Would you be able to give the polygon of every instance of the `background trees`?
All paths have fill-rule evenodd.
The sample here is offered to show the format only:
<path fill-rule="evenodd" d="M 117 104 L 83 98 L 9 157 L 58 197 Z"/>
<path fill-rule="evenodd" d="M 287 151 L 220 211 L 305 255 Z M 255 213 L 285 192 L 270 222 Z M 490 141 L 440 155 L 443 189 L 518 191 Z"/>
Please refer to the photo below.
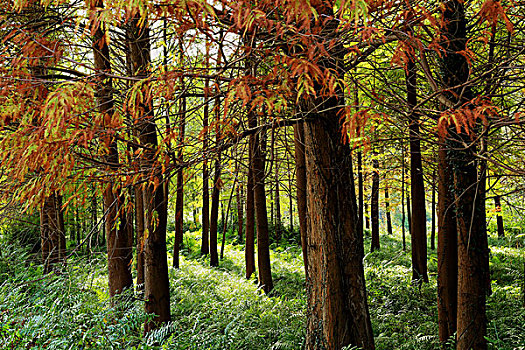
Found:
<path fill-rule="evenodd" d="M 338 349 L 349 344 L 374 349 L 365 280 L 364 243 L 371 234 L 373 251 L 380 249 L 384 231 L 409 231 L 413 280 L 428 282 L 427 223 L 435 210 L 427 211 L 437 174 L 438 202 L 437 302 L 440 341 L 445 344 L 457 331 L 457 348 L 486 348 L 486 295 L 490 290 L 487 230 L 492 221 L 502 237 L 503 215 L 521 219 L 522 132 L 523 42 L 522 6 L 486 0 L 466 3 L 447 1 L 436 7 L 428 2 L 397 3 L 312 1 L 202 2 L 171 3 L 146 1 L 135 4 L 91 2 L 55 3 L 17 2 L 1 9 L 1 123 L 2 200 L 9 208 L 20 202 L 26 212 L 41 210 L 41 248 L 45 273 L 66 258 L 65 232 L 71 232 L 69 250 L 74 252 L 96 235 L 99 217 L 107 238 L 109 295 L 116 295 L 131 285 L 132 248 L 136 249 L 137 285 L 144 283 L 146 313 L 157 315 L 146 320 L 146 333 L 171 320 L 169 250 L 173 243 L 173 265 L 180 268 L 182 256 L 191 255 L 192 241 L 183 234 L 200 229 L 200 252 L 212 267 L 221 266 L 216 242 L 235 223 L 240 234 L 236 243 L 243 245 L 245 278 L 257 275 L 258 283 L 270 298 L 277 282 L 272 273 L 272 254 L 292 243 L 301 245 L 308 309 L 306 347 Z M 80 237 L 77 232 L 87 216 L 95 226 Z M 97 211 L 97 197 L 102 197 L 103 209 Z M 521 237 L 509 231 L 506 237 Z M 371 232 L 365 224 L 370 217 Z"/>

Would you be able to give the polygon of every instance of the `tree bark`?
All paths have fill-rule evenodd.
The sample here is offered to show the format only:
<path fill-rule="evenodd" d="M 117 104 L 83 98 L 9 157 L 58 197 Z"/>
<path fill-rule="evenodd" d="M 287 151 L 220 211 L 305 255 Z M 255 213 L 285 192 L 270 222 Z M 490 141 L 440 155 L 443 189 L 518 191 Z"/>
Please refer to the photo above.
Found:
<path fill-rule="evenodd" d="M 140 185 L 135 185 L 135 208 L 136 236 L 136 267 L 137 273 L 136 282 L 138 291 L 144 291 L 144 242 L 145 238 L 144 235 L 145 229 L 144 214 L 143 193 Z"/>
<path fill-rule="evenodd" d="M 280 242 L 282 234 L 282 228 L 281 207 L 280 202 L 279 179 L 279 169 L 278 164 L 280 160 L 274 159 L 275 182 L 275 223 L 274 221 L 275 228 L 275 235 L 276 243 Z"/>
<path fill-rule="evenodd" d="M 208 96 L 209 92 L 209 78 L 205 78 L 204 85 L 204 95 L 203 126 L 203 193 L 202 216 L 201 256 L 209 254 L 209 221 L 210 217 L 209 206 L 209 182 L 208 159 L 207 155 L 208 149 L 208 139 L 209 117 L 209 100 Z M 209 43 L 206 41 L 206 54 L 205 63 L 206 69 L 209 69 Z"/>
<path fill-rule="evenodd" d="M 264 129 L 262 132 L 255 134 L 252 166 L 254 183 L 254 199 L 256 216 L 257 236 L 257 247 L 259 286 L 263 289 L 265 293 L 269 293 L 273 288 L 273 282 L 271 272 L 269 241 L 268 221 L 266 203 L 265 180 L 265 150 L 263 137 L 264 138 Z"/>
<path fill-rule="evenodd" d="M 141 169 L 147 176 L 145 185 L 143 189 L 143 203 L 145 211 L 145 241 L 144 255 L 145 291 L 144 296 L 146 301 L 145 306 L 146 313 L 155 315 L 151 321 L 145 324 L 145 333 L 157 328 L 163 323 L 171 320 L 166 238 L 167 220 L 167 207 L 168 193 L 164 192 L 164 177 L 155 155 L 158 145 L 156 127 L 154 119 L 152 101 L 144 101 L 136 108 L 134 117 L 140 143 L 146 147 L 141 159 Z M 127 37 L 131 63 L 132 74 L 138 78 L 143 79 L 147 76 L 147 71 L 151 62 L 150 53 L 150 37 L 147 18 L 142 26 L 139 25 L 139 18 L 135 17 L 128 24 Z"/>
<path fill-rule="evenodd" d="M 388 235 L 393 235 L 393 231 L 392 224 L 390 208 L 389 192 L 388 185 L 386 185 L 385 188 L 385 207 L 387 222 L 387 229 Z"/>
<path fill-rule="evenodd" d="M 306 180 L 305 147 L 304 142 L 304 123 L 301 122 L 294 125 L 295 162 L 296 170 L 296 184 L 297 206 L 301 239 L 301 244 L 303 255 L 305 273 L 308 277 L 307 237 L 307 231 L 308 227 L 307 222 L 307 202 L 306 191 L 307 189 Z"/>
<path fill-rule="evenodd" d="M 432 177 L 432 197 L 431 212 L 432 210 L 431 219 L 431 249 L 435 251 L 435 244 L 436 222 L 435 223 L 436 216 L 436 171 L 434 170 Z"/>
<path fill-rule="evenodd" d="M 379 161 L 374 157 L 378 154 L 374 152 L 372 180 L 371 206 L 371 220 L 372 224 L 371 237 L 371 247 L 370 251 L 372 252 L 380 249 L 379 228 L 379 168 Z"/>
<path fill-rule="evenodd" d="M 179 260 L 180 249 L 183 241 L 184 212 L 184 176 L 183 167 L 180 167 L 177 172 L 176 206 L 175 211 L 175 240 L 173 250 L 173 267 L 178 268 L 180 263 Z M 179 108 L 179 122 L 178 143 L 177 147 L 179 147 L 178 158 L 180 162 L 183 162 L 184 152 L 184 143 L 186 123 L 186 97 L 181 97 Z M 179 38 L 179 51 L 180 55 L 179 60 L 183 62 L 183 47 L 182 43 L 183 37 Z M 183 77 L 180 78 L 181 86 L 181 91 L 185 91 L 185 83 Z"/>
<path fill-rule="evenodd" d="M 407 101 L 410 109 L 409 120 L 410 168 L 412 206 L 412 216 L 408 207 L 411 238 L 412 274 L 412 280 L 419 281 L 428 282 L 427 265 L 427 248 L 426 225 L 425 194 L 421 154 L 419 127 L 419 115 L 414 109 L 417 104 L 417 73 L 413 60 L 409 59 L 407 66 L 407 75 L 406 79 L 407 91 Z"/>
<path fill-rule="evenodd" d="M 458 238 L 458 271 L 457 328 L 457 350 L 476 349 L 487 349 L 486 334 L 486 299 L 488 275 L 488 251 L 483 196 L 481 190 L 484 186 L 479 184 L 476 156 L 480 141 L 472 142 L 471 135 L 476 134 L 477 127 L 470 124 L 462 127 L 457 133 L 455 128 L 450 128 L 447 143 L 451 148 L 448 154 L 454 178 L 454 195 L 456 207 L 456 219 Z M 468 109 L 473 95 L 470 85 L 465 85 L 469 80 L 469 64 L 462 52 L 466 49 L 467 35 L 467 21 L 463 2 L 456 0 L 443 2 L 443 35 L 445 39 L 443 45 L 446 50 L 442 67 L 444 84 L 450 91 L 450 99 L 457 101 L 464 108 Z M 463 113 L 461 109 L 452 111 L 456 113 Z M 477 124 L 478 120 L 472 121 Z"/>
<path fill-rule="evenodd" d="M 500 213 L 501 213 L 502 209 L 501 208 L 501 197 L 497 194 L 494 198 L 496 213 L 497 211 L 497 217 L 496 215 L 497 223 L 497 228 L 498 236 L 499 238 L 503 238 L 505 237 L 503 221 L 503 218 Z"/>
<path fill-rule="evenodd" d="M 243 201 L 243 190 L 242 181 L 239 181 L 236 187 L 236 191 L 237 213 L 237 231 L 238 239 L 239 243 L 242 243 L 243 239 L 243 229 L 244 221 L 243 204 L 242 199 Z"/>
<path fill-rule="evenodd" d="M 104 221 L 105 225 L 106 239 L 108 258 L 108 273 L 109 293 L 111 297 L 132 286 L 133 282 L 131 272 L 132 250 L 128 237 L 129 231 L 126 212 L 123 206 L 123 200 L 120 187 L 115 189 L 111 182 L 106 185 L 103 195 L 104 212 L 107 213 Z M 98 27 L 95 32 L 92 46 L 95 65 L 98 74 L 97 83 L 97 103 L 99 113 L 104 115 L 103 121 L 112 119 L 114 111 L 112 80 L 109 76 L 111 69 L 109 50 L 105 31 L 96 23 Z M 108 165 L 107 172 L 117 171 L 119 164 L 119 159 L 117 143 L 112 131 L 108 129 L 108 135 L 101 139 L 108 150 L 104 160 Z M 96 0 L 92 3 L 93 11 L 104 7 L 103 0 Z M 88 245 L 91 249 L 91 238 Z M 107 129 L 107 125 L 102 125 Z"/>
<path fill-rule="evenodd" d="M 350 344 L 367 349 L 374 349 L 374 342 L 368 309 L 362 259 L 364 255 L 362 234 L 358 233 L 355 190 L 351 185 L 351 149 L 343 141 L 341 135 L 341 109 L 344 104 L 342 91 L 338 89 L 333 97 L 310 97 L 310 116 L 304 121 L 307 195 L 308 227 L 308 271 L 307 292 L 308 300 L 306 349 L 339 349 Z M 318 63 L 322 68 L 331 69 L 342 77 L 344 73 L 340 65 L 344 60 L 343 48 L 340 42 L 334 41 L 335 44 L 324 42 L 330 49 L 330 57 L 323 57 Z M 332 20 L 325 24 L 321 38 L 334 35 L 337 24 Z M 319 14 L 333 15 L 332 8 L 318 3 L 315 7 Z M 313 85 L 315 90 L 320 91 L 321 87 Z"/>
<path fill-rule="evenodd" d="M 439 335 L 441 343 L 444 345 L 450 337 L 454 335 L 456 331 L 457 297 L 457 234 L 454 199 L 452 186 L 454 181 L 451 167 L 448 158 L 446 146 L 443 139 L 440 142 L 440 148 L 438 152 L 438 205 L 437 209 L 438 225 L 438 244 L 437 248 L 438 268 L 437 290 Z"/>
<path fill-rule="evenodd" d="M 210 266 L 218 266 L 219 263 L 217 242 L 218 238 L 218 224 L 219 204 L 221 185 L 221 156 L 220 152 L 219 152 L 215 161 L 214 172 L 214 184 L 212 192 L 211 203 L 210 228 Z"/>

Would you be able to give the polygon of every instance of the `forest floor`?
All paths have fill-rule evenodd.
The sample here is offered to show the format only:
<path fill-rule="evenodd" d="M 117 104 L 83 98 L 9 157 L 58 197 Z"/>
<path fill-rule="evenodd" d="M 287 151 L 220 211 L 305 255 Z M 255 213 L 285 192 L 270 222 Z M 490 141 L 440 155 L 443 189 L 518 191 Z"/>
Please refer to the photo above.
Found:
<path fill-rule="evenodd" d="M 106 293 L 107 280 L 104 253 L 78 256 L 68 262 L 68 266 L 60 273 L 42 277 L 41 269 L 25 251 L 5 246 L 0 253 L 0 349 L 250 349 L 301 349 L 304 344 L 306 312 L 306 299 L 304 278 L 300 248 L 296 246 L 274 249 L 271 254 L 275 290 L 270 296 L 265 296 L 257 287 L 255 277 L 249 281 L 244 278 L 244 251 L 241 245 L 227 244 L 224 257 L 218 268 L 209 268 L 207 259 L 199 257 L 199 232 L 185 235 L 185 252 L 179 270 L 169 268 L 172 303 L 172 323 L 142 338 L 141 326 L 148 316 L 144 314 L 142 299 L 130 291 L 124 294 L 117 307 L 111 306 Z M 429 264 L 430 282 L 421 286 L 411 283 L 410 254 L 403 251 L 400 237 L 382 235 L 380 252 L 367 253 L 364 260 L 370 310 L 377 349 L 438 349 L 436 295 L 436 252 L 429 250 Z M 523 248 L 517 239 L 491 239 L 491 259 L 492 293 L 488 300 L 488 337 L 491 349 L 525 349 L 525 310 L 522 306 L 521 285 L 523 281 Z M 368 248 L 369 239 L 364 240 Z"/>

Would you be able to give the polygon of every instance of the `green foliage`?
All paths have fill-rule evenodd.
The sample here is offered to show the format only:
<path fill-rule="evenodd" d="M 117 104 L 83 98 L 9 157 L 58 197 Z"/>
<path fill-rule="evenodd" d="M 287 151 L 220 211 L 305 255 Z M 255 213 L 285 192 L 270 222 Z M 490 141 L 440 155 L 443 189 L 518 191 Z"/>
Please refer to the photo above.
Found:
<path fill-rule="evenodd" d="M 236 232 L 229 230 L 225 250 L 225 256 L 218 268 L 210 268 L 208 258 L 200 256 L 200 231 L 186 232 L 180 270 L 170 269 L 170 278 L 172 305 L 172 321 L 143 338 L 142 326 L 147 317 L 143 312 L 142 299 L 128 291 L 112 306 L 107 297 L 107 278 L 104 257 L 99 260 L 72 259 L 61 273 L 42 276 L 41 267 L 31 262 L 32 255 L 25 250 L 5 245 L 0 256 L 0 348 L 27 349 L 228 349 L 301 349 L 304 344 L 306 315 L 306 296 L 301 250 L 297 245 L 280 245 L 271 251 L 272 271 L 275 287 L 271 295 L 267 296 L 257 288 L 256 275 L 249 280 L 244 279 L 244 247 L 236 242 Z M 400 237 L 381 235 L 381 250 L 367 254 L 364 260 L 370 311 L 377 349 L 438 349 L 436 297 L 436 253 L 429 250 L 429 283 L 420 286 L 411 282 L 410 244 L 406 252 L 402 252 Z M 523 280 L 523 253 L 516 240 L 490 238 L 491 249 L 492 294 L 488 299 L 488 338 L 491 349 L 507 350 L 525 348 L 525 311 L 521 306 L 521 284 Z M 451 339 L 447 348 L 453 350 L 455 342 Z"/>

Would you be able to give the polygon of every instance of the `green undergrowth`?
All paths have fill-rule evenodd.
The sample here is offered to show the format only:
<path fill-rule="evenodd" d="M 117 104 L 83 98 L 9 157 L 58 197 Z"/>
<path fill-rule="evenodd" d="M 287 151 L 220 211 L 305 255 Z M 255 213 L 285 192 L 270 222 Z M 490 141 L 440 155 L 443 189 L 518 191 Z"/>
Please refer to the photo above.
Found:
<path fill-rule="evenodd" d="M 125 292 L 114 308 L 107 296 L 107 279 L 104 254 L 93 257 L 77 256 L 69 260 L 68 266 L 58 272 L 43 277 L 41 268 L 30 254 L 24 250 L 3 246 L 0 256 L 0 349 L 269 349 L 301 349 L 304 344 L 306 319 L 306 297 L 304 276 L 300 246 L 274 247 L 271 253 L 273 279 L 275 287 L 270 296 L 265 296 L 257 286 L 256 275 L 249 280 L 245 278 L 243 245 L 230 236 L 223 257 L 218 268 L 209 268 L 209 258 L 200 256 L 199 232 L 186 233 L 179 270 L 170 268 L 171 303 L 172 321 L 146 337 L 142 337 L 142 325 L 149 317 L 143 313 L 142 297 L 130 291 Z M 440 349 L 437 334 L 436 284 L 437 263 L 435 252 L 429 250 L 429 283 L 421 284 L 411 282 L 411 262 L 409 250 L 404 253 L 399 236 L 381 236 L 381 251 L 368 253 L 369 238 L 365 239 L 366 255 L 364 259 L 369 306 L 377 349 Z M 517 240 L 490 238 L 491 258 L 492 293 L 488 298 L 488 337 L 491 349 L 525 349 L 525 312 L 522 306 L 521 285 L 523 281 L 523 248 Z"/>

